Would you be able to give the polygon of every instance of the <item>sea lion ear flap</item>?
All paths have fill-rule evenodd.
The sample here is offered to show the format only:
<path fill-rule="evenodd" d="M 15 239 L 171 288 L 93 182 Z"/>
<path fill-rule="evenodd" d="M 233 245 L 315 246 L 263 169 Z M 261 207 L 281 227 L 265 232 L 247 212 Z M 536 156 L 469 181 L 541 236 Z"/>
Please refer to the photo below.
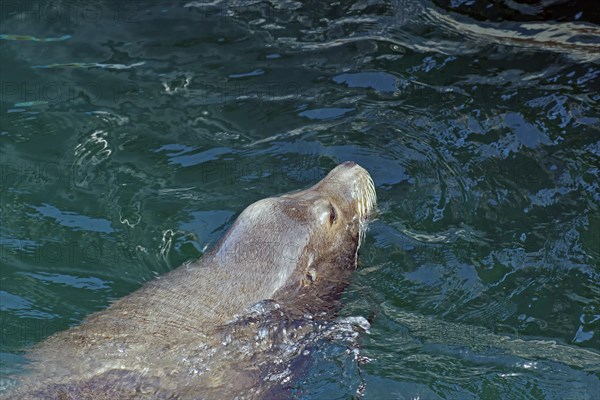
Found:
<path fill-rule="evenodd" d="M 303 283 L 306 284 L 304 285 L 314 283 L 317 279 L 317 274 L 316 269 L 312 268 L 309 268 L 305 275 L 303 279 Z"/>

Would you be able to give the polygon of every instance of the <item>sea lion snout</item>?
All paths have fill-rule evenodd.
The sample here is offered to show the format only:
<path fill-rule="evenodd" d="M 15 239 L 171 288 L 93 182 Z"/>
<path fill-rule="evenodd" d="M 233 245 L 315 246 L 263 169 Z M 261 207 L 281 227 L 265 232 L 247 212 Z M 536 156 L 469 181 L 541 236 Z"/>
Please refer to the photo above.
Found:
<path fill-rule="evenodd" d="M 360 222 L 366 221 L 373 212 L 376 205 L 376 195 L 374 183 L 368 171 L 353 161 L 346 161 L 336 167 L 320 182 L 315 186 L 321 186 L 322 190 L 349 212 L 355 213 L 354 217 Z"/>
<path fill-rule="evenodd" d="M 364 227 L 364 223 L 374 211 L 376 204 L 376 195 L 374 183 L 368 171 L 353 161 L 347 161 L 338 165 L 332 170 L 319 182 L 309 189 L 294 193 L 280 196 L 284 198 L 312 204 L 313 215 L 318 215 L 318 220 L 324 222 L 328 220 L 333 223 L 338 220 L 345 221 L 346 225 L 356 225 L 353 229 L 357 235 Z"/>

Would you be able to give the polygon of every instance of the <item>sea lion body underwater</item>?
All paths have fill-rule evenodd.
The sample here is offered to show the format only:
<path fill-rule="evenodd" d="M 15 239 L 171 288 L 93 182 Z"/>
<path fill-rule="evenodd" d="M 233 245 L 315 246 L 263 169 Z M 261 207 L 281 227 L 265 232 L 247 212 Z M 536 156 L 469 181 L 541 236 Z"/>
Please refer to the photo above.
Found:
<path fill-rule="evenodd" d="M 265 371 L 294 357 L 293 351 L 280 349 L 277 344 L 293 342 L 293 338 L 274 339 L 273 335 L 286 335 L 286 328 L 277 330 L 277 318 L 289 327 L 297 316 L 328 318 L 357 263 L 358 252 L 367 222 L 377 202 L 372 179 L 366 170 L 353 162 L 346 162 L 339 165 L 317 184 L 305 190 L 257 201 L 246 208 L 216 245 L 196 262 L 186 264 L 150 282 L 135 292 L 117 301 L 107 309 L 91 316 L 80 325 L 54 335 L 35 347 L 29 354 L 31 370 L 8 396 L 17 399 L 146 399 L 262 398 L 276 386 L 289 382 L 289 374 L 283 380 L 268 376 Z"/>

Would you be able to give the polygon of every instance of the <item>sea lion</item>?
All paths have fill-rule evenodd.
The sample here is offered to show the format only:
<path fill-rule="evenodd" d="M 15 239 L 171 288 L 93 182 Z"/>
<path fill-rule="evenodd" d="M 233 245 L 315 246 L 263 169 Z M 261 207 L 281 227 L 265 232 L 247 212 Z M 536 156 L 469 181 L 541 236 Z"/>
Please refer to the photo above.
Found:
<path fill-rule="evenodd" d="M 298 353 L 297 341 L 310 336 L 318 326 L 300 322 L 331 317 L 340 294 L 357 264 L 358 252 L 367 224 L 376 204 L 374 184 L 368 172 L 353 161 L 339 165 L 317 184 L 305 190 L 260 200 L 247 207 L 215 246 L 196 262 L 186 264 L 150 282 L 135 292 L 117 301 L 105 310 L 91 316 L 78 326 L 50 337 L 30 352 L 31 371 L 8 397 L 20 399 L 154 399 L 255 398 L 272 397 L 275 387 L 283 387 L 293 375 L 287 365 Z"/>

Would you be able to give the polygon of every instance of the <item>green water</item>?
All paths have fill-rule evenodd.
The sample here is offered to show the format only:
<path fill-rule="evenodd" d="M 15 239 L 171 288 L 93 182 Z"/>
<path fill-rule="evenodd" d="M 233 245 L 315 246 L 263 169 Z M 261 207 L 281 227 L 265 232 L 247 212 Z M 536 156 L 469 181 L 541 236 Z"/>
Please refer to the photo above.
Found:
<path fill-rule="evenodd" d="M 258 2 L 252 3 L 175 1 L 135 2 L 2 2 L 0 33 L 1 232 L 0 237 L 0 368 L 3 375 L 22 369 L 24 348 L 68 327 L 183 262 L 200 256 L 207 245 L 219 238 L 243 208 L 257 199 L 309 186 L 340 162 L 353 159 L 371 172 L 377 187 L 380 211 L 362 248 L 362 263 L 344 297 L 343 316 L 363 316 L 372 320 L 370 332 L 361 334 L 358 356 L 336 341 L 323 343 L 305 380 L 298 384 L 302 398 L 350 398 L 358 392 L 366 399 L 596 399 L 600 397 L 600 27 L 587 22 L 529 25 L 480 21 L 442 9 L 430 2 Z"/>

